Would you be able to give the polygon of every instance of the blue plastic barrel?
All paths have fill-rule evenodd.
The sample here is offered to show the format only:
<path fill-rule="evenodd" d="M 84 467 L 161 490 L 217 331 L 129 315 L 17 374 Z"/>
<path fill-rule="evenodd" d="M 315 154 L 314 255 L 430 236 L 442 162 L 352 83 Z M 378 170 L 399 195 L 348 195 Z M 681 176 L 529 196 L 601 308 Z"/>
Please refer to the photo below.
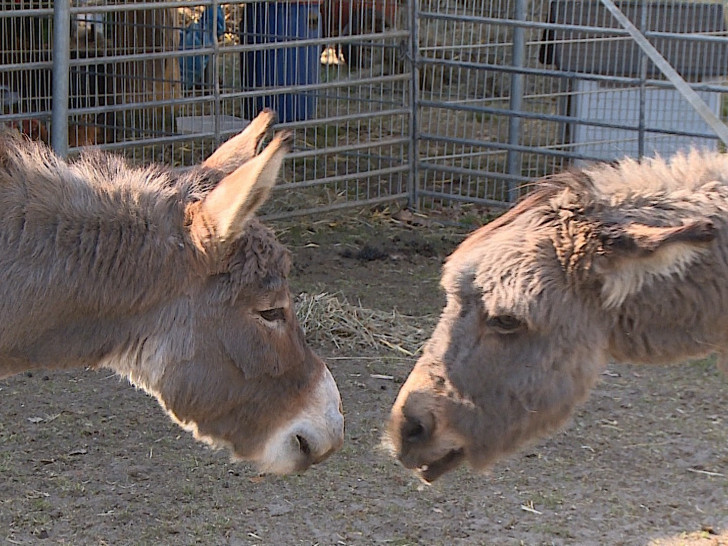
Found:
<path fill-rule="evenodd" d="M 262 90 L 263 95 L 244 101 L 244 116 L 251 119 L 266 106 L 277 111 L 279 122 L 301 121 L 313 117 L 316 107 L 316 90 L 298 90 L 286 93 L 275 93 L 276 88 L 293 86 L 298 87 L 319 83 L 321 45 L 296 46 L 296 41 L 304 39 L 317 39 L 321 37 L 320 1 L 271 1 L 262 3 L 247 3 L 245 9 L 245 16 L 240 26 L 241 43 L 261 45 L 259 49 L 241 53 L 241 75 L 243 87 L 247 90 Z M 269 44 L 285 42 L 286 47 L 270 48 Z"/>

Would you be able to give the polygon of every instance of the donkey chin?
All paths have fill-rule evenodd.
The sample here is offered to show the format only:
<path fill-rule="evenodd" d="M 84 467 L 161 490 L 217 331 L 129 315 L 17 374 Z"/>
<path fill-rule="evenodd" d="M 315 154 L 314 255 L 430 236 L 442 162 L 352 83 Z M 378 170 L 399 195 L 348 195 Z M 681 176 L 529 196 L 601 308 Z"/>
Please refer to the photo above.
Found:
<path fill-rule="evenodd" d="M 404 467 L 414 471 L 417 476 L 426 483 L 432 483 L 446 473 L 456 468 L 468 460 L 465 441 L 456 431 L 454 427 L 436 426 L 434 414 L 426 410 L 417 419 L 413 419 L 408 413 L 409 408 L 399 407 L 394 412 L 387 431 L 383 439 L 383 446 L 400 461 Z"/>
<path fill-rule="evenodd" d="M 430 484 L 448 472 L 460 466 L 466 459 L 466 454 L 464 448 L 450 447 L 441 449 L 439 454 L 425 460 L 431 461 L 426 463 L 419 461 L 413 464 L 409 463 L 407 455 L 403 453 L 400 456 L 400 460 L 405 467 L 414 470 L 415 474 L 424 482 Z"/>

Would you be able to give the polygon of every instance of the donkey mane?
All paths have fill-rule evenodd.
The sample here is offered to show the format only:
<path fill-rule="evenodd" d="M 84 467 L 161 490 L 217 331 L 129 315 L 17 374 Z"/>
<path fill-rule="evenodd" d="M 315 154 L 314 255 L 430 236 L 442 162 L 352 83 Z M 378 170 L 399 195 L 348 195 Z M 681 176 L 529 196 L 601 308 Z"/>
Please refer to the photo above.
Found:
<path fill-rule="evenodd" d="M 724 209 L 724 204 L 716 201 L 717 194 L 725 192 L 728 185 L 728 155 L 692 150 L 686 153 L 679 153 L 667 160 L 660 157 L 637 160 L 626 158 L 618 162 L 593 164 L 581 170 L 574 170 L 543 179 L 546 183 L 562 189 L 552 203 L 555 208 L 606 213 L 607 221 L 639 220 L 656 226 L 679 220 L 683 215 L 708 214 Z"/>
<path fill-rule="evenodd" d="M 622 221 L 640 221 L 653 225 L 668 225 L 687 217 L 725 212 L 726 203 L 716 196 L 728 193 L 728 154 L 717 154 L 693 150 L 687 153 L 675 155 L 668 161 L 658 157 L 639 161 L 628 158 L 614 163 L 596 163 L 581 169 L 575 168 L 539 179 L 533 184 L 535 188 L 501 216 L 472 233 L 448 259 L 470 252 L 495 231 L 510 224 L 525 213 L 542 210 L 544 222 L 549 221 L 557 211 L 570 211 L 576 214 L 593 213 L 606 223 Z"/>
<path fill-rule="evenodd" d="M 534 209 L 547 203 L 555 194 L 557 190 L 556 187 L 550 184 L 545 183 L 538 185 L 536 189 L 517 202 L 514 206 L 498 217 L 480 228 L 467 237 L 451 255 L 447 259 L 448 262 L 456 259 L 456 257 L 468 253 L 476 247 L 486 238 L 498 229 L 508 225 L 524 213 Z"/>
<path fill-rule="evenodd" d="M 40 273 L 46 277 L 33 285 L 44 285 L 58 297 L 82 301 L 98 309 L 141 310 L 175 290 L 184 290 L 188 276 L 224 273 L 229 276 L 224 297 L 234 298 L 241 286 L 287 275 L 290 265 L 288 251 L 276 241 L 272 233 L 256 220 L 250 220 L 243 236 L 231 245 L 220 271 L 208 271 L 205 256 L 193 244 L 183 222 L 185 207 L 203 198 L 222 178 L 222 173 L 200 166 L 180 174 L 165 166 L 131 167 L 120 157 L 98 151 L 85 152 L 77 161 L 66 163 L 44 146 L 4 136 L 0 141 L 0 205 L 4 212 L 0 222 L 1 271 L 6 278 L 23 269 L 13 265 L 33 260 L 47 264 Z M 18 302 L 36 302 L 41 305 L 45 295 L 19 293 L 2 304 L 10 308 Z"/>

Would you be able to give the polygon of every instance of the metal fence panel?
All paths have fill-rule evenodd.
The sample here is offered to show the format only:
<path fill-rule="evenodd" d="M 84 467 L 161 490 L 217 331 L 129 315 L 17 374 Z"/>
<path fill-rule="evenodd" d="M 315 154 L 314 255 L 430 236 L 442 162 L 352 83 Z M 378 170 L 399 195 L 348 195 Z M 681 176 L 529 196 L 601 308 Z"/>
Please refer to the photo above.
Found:
<path fill-rule="evenodd" d="M 507 0 L 486 3 L 481 0 L 427 0 L 419 3 L 421 85 L 416 100 L 417 123 L 421 129 L 418 195 L 424 206 L 442 202 L 465 201 L 477 203 L 510 202 L 520 193 L 519 187 L 530 180 L 585 161 L 614 160 L 626 156 L 672 155 L 676 151 L 693 147 L 724 149 L 714 131 L 598 0 Z M 615 2 L 623 12 L 688 83 L 715 115 L 725 120 L 724 94 L 726 89 L 728 40 L 723 2 L 678 2 L 661 0 Z"/>
<path fill-rule="evenodd" d="M 394 0 L 232 1 L 228 2 L 72 0 L 70 7 L 69 59 L 54 58 L 53 16 L 60 6 L 38 0 L 2 0 L 0 23 L 1 122 L 10 123 L 32 137 L 50 142 L 52 130 L 51 102 L 54 70 L 68 83 L 68 115 L 53 121 L 62 136 L 72 154 L 81 146 L 91 144 L 122 153 L 135 162 L 159 161 L 179 166 L 194 164 L 210 153 L 222 141 L 238 131 L 265 106 L 279 111 L 280 124 L 295 131 L 295 144 L 279 184 L 265 211 L 270 215 L 294 215 L 318 210 L 403 199 L 408 195 L 411 103 L 409 96 L 411 79 L 402 52 L 409 36 L 401 23 L 401 6 Z M 56 106 L 66 104 L 56 93 Z M 53 142 L 62 153 L 66 147 Z"/>
<path fill-rule="evenodd" d="M 20 128 L 27 134 L 38 139 L 48 139 L 48 127 L 46 121 L 50 118 L 51 106 L 51 52 L 53 5 L 51 1 L 21 2 L 2 0 L 0 4 L 0 115 L 4 121 Z"/>
<path fill-rule="evenodd" d="M 160 161 L 183 167 L 198 162 L 266 105 L 278 110 L 282 125 L 295 131 L 295 147 L 265 214 L 272 218 L 401 200 L 426 208 L 444 203 L 507 204 L 517 198 L 526 182 L 583 161 L 616 159 L 623 156 L 668 155 L 690 146 L 724 149 L 715 129 L 698 110 L 725 120 L 728 62 L 728 35 L 723 2 L 625 1 L 614 3 L 687 83 L 703 106 L 685 100 L 685 87 L 676 87 L 609 10 L 610 0 L 331 0 L 284 1 L 254 0 L 160 1 L 72 0 L 70 6 L 45 0 L 0 0 L 0 121 L 72 154 L 88 143 L 122 153 L 137 162 Z"/>

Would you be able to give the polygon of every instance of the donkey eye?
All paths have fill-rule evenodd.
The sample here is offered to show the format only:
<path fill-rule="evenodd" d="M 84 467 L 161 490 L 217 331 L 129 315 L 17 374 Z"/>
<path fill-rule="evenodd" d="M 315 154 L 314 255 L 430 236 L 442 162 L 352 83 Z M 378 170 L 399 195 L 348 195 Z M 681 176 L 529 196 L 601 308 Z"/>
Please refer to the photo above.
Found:
<path fill-rule="evenodd" d="M 260 317 L 266 321 L 271 322 L 281 321 L 285 319 L 284 309 L 279 307 L 280 308 L 274 308 L 257 311 Z"/>
<path fill-rule="evenodd" d="M 515 317 L 508 315 L 500 315 L 498 316 L 490 317 L 486 320 L 486 324 L 498 332 L 505 334 L 514 333 L 523 327 L 523 322 Z"/>

